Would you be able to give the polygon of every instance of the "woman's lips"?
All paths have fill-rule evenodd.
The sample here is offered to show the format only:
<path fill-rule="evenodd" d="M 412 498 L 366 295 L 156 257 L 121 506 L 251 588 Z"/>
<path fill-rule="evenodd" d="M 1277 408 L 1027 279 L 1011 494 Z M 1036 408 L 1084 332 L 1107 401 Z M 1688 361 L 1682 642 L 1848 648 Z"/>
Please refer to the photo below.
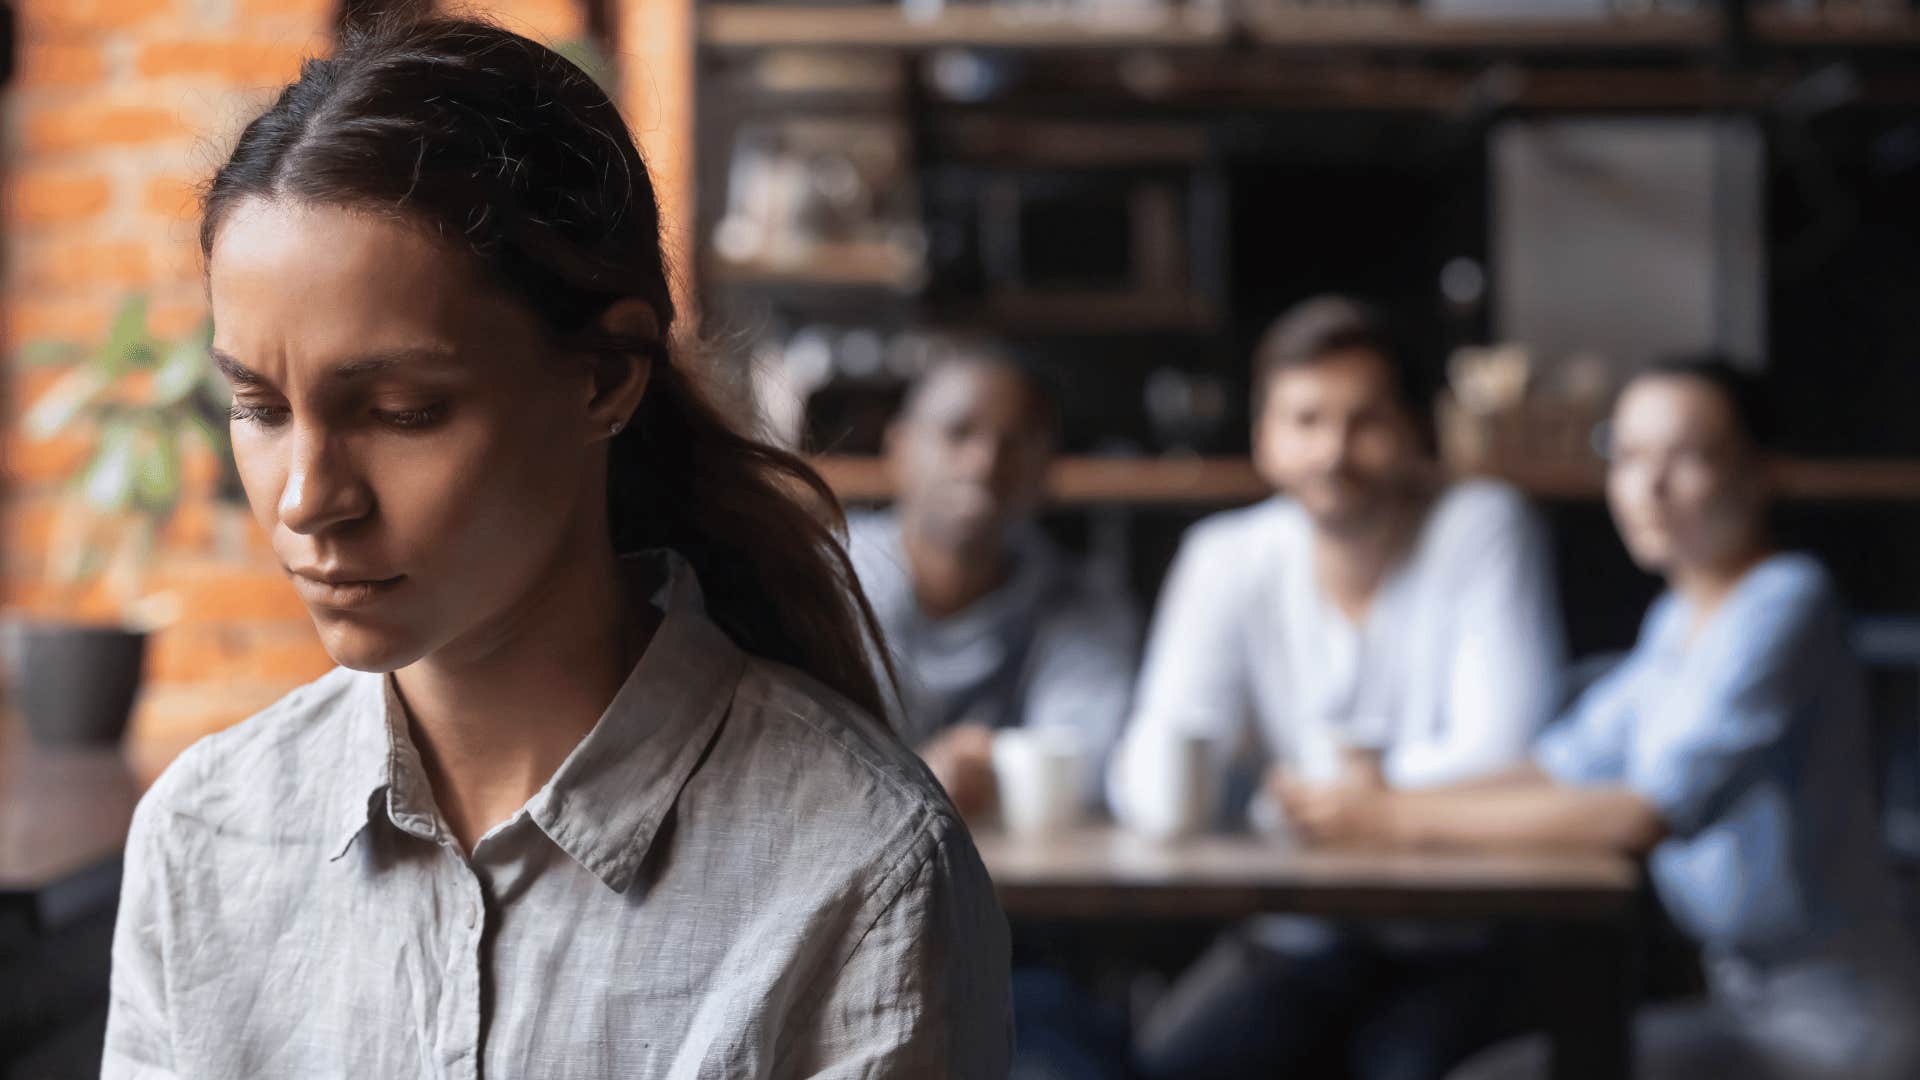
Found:
<path fill-rule="evenodd" d="M 322 579 L 294 571 L 292 575 L 293 584 L 303 600 L 311 606 L 344 610 L 364 607 L 376 603 L 390 595 L 406 580 L 404 575 L 382 579 Z"/>

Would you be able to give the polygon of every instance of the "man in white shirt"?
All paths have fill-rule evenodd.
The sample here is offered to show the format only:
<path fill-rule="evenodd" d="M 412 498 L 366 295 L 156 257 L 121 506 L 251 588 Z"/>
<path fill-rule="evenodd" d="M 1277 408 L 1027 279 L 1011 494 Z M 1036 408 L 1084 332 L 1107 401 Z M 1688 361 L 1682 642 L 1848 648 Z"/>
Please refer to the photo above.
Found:
<path fill-rule="evenodd" d="M 1150 635 L 1131 720 L 1109 775 L 1109 796 L 1122 822 L 1144 820 L 1155 797 L 1150 761 L 1172 738 L 1202 736 L 1214 747 L 1221 768 L 1250 752 L 1264 777 L 1252 817 L 1271 820 L 1282 775 L 1407 788 L 1466 780 L 1516 763 L 1557 703 L 1561 634 L 1544 534 L 1517 492 L 1491 482 L 1445 480 L 1423 434 L 1423 406 L 1378 314 L 1354 300 L 1322 296 L 1295 307 L 1268 331 L 1255 356 L 1254 464 L 1282 496 L 1208 519 L 1190 531 L 1169 574 Z M 1267 919 L 1229 936 L 1178 983 L 1140 1032 L 1139 1063 L 1148 1076 L 1318 1075 L 1331 1070 L 1367 1077 L 1440 1075 L 1480 1040 L 1493 989 L 1480 966 L 1478 939 L 1442 941 L 1417 930 L 1349 931 L 1301 919 Z"/>

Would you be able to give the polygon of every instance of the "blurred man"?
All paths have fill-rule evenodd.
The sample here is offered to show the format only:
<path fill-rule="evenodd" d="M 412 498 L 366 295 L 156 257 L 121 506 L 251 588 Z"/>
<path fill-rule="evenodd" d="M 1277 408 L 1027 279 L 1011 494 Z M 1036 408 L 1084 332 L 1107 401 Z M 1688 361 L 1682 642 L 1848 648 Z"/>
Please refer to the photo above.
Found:
<path fill-rule="evenodd" d="M 964 815 L 978 815 L 995 804 L 990 749 L 993 729 L 1019 725 L 1061 727 L 1075 731 L 1089 763 L 1089 798 L 1097 792 L 1097 774 L 1125 713 L 1133 679 L 1139 619 L 1125 593 L 1073 563 L 1042 534 L 1034 520 L 1057 437 L 1056 405 L 1032 376 L 997 354 L 974 347 L 939 362 L 915 385 L 886 437 L 886 460 L 897 498 L 892 512 L 854 515 L 848 524 L 855 567 L 889 640 L 902 689 L 897 727 L 918 749 Z"/>
<path fill-rule="evenodd" d="M 1149 640 L 1133 718 L 1109 777 L 1110 797 L 1122 821 L 1146 821 L 1164 773 L 1151 767 L 1172 738 L 1202 736 L 1215 748 L 1222 770 L 1235 750 L 1252 744 L 1265 779 L 1254 816 L 1269 816 L 1286 775 L 1303 774 L 1337 786 L 1414 787 L 1471 779 L 1515 763 L 1556 701 L 1561 636 L 1543 533 L 1516 492 L 1485 481 L 1447 483 L 1422 437 L 1424 407 L 1378 313 L 1351 299 L 1324 297 L 1304 302 L 1277 321 L 1255 354 L 1254 465 L 1284 496 L 1208 519 L 1190 531 L 1168 576 Z M 1148 1076 L 1436 1076 L 1472 1049 L 1494 997 L 1478 935 L 1440 940 L 1426 926 L 1345 932 L 1316 921 L 1269 919 L 1230 935 L 1180 981 L 1144 1026 L 1138 1050 Z"/>

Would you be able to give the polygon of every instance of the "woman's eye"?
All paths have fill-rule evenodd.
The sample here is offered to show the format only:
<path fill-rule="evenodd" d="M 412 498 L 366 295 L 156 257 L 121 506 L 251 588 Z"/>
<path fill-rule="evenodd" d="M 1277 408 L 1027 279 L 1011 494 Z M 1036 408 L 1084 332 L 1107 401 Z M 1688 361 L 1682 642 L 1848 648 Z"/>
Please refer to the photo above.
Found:
<path fill-rule="evenodd" d="M 444 406 L 437 404 L 419 408 L 396 410 L 375 410 L 374 415 L 382 422 L 394 428 L 404 430 L 417 430 L 432 426 L 444 416 L 445 411 Z"/>
<path fill-rule="evenodd" d="M 282 406 L 271 406 L 251 404 L 235 400 L 230 407 L 230 419 L 234 421 L 256 424 L 263 426 L 276 426 L 284 422 L 289 410 Z"/>

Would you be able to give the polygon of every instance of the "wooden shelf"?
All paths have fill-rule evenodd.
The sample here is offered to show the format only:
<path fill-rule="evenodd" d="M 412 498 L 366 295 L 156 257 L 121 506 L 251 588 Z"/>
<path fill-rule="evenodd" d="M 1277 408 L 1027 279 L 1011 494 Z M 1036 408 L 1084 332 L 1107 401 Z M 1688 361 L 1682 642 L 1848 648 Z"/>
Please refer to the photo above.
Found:
<path fill-rule="evenodd" d="M 1768 11 L 1754 13 L 1751 23 L 1753 40 L 1776 45 L 1870 47 L 1909 47 L 1920 45 L 1920 16 L 1903 12 L 1889 13 L 1858 12 L 1850 14 L 1835 12 L 1819 17 L 1795 16 L 1787 12 Z"/>
<path fill-rule="evenodd" d="M 1270 491 L 1243 458 L 1134 458 L 1064 457 L 1056 463 L 1048 484 L 1050 501 L 1064 505 L 1228 505 L 1255 502 Z M 1801 461 L 1783 462 L 1777 477 L 1782 498 L 1806 501 L 1920 501 L 1920 461 Z M 1604 492 L 1599 466 L 1564 465 L 1525 469 L 1499 469 L 1486 474 L 1510 483 L 1538 499 L 1569 500 L 1599 499 Z M 815 467 L 844 501 L 882 502 L 892 498 L 892 487 L 882 461 L 872 457 L 830 455 L 814 458 Z"/>
<path fill-rule="evenodd" d="M 1714 46 L 1722 35 L 1722 21 L 1712 13 L 1688 15 L 1662 14 L 1593 19 L 1546 17 L 1524 18 L 1435 17 L 1414 9 L 1297 10 L 1251 5 L 1242 14 L 1254 39 L 1264 45 L 1287 48 L 1398 49 L 1425 50 L 1540 50 L 1699 49 Z"/>
<path fill-rule="evenodd" d="M 1069 457 L 1058 460 L 1049 479 L 1048 499 L 1061 504 L 1157 503 L 1211 505 L 1252 502 L 1268 493 L 1248 462 L 1238 458 L 1121 458 Z M 843 500 L 854 502 L 882 502 L 892 498 L 892 485 L 882 461 L 876 457 L 829 455 L 813 459 L 815 467 Z"/>
<path fill-rule="evenodd" d="M 1809 500 L 1920 501 L 1920 461 L 1897 461 L 1800 460 L 1781 462 L 1777 478 L 1778 490 L 1786 498 Z"/>
<path fill-rule="evenodd" d="M 799 6 L 720 3 L 701 6 L 699 30 L 702 43 L 719 48 L 811 47 L 915 50 L 951 47 L 1043 49 L 1091 49 L 1121 47 L 1198 47 L 1225 44 L 1237 29 L 1223 17 L 1197 16 L 1179 9 L 1120 20 L 1069 14 L 1023 13 L 973 0 L 948 5 L 937 17 L 910 20 L 896 4 Z M 1409 9 L 1297 10 L 1246 11 L 1245 28 L 1262 46 L 1301 49 L 1532 50 L 1702 49 L 1719 42 L 1722 23 L 1715 14 L 1638 16 L 1598 19 L 1523 18 L 1437 18 Z"/>
<path fill-rule="evenodd" d="M 715 257 L 709 270 L 713 282 L 724 285 L 779 287 L 853 288 L 909 293 L 919 288 L 924 273 L 890 246 L 878 244 L 829 245 L 799 261 L 777 261 L 729 262 Z"/>
<path fill-rule="evenodd" d="M 1224 43 L 1227 35 L 1224 23 L 1197 23 L 1174 15 L 1117 23 L 1058 16 L 1022 16 L 974 3 L 950 6 L 932 20 L 909 20 L 897 4 L 799 6 L 717 3 L 700 6 L 699 35 L 705 45 L 726 48 L 811 47 L 915 50 L 951 47 L 1082 49 L 1122 46 L 1204 46 Z"/>

